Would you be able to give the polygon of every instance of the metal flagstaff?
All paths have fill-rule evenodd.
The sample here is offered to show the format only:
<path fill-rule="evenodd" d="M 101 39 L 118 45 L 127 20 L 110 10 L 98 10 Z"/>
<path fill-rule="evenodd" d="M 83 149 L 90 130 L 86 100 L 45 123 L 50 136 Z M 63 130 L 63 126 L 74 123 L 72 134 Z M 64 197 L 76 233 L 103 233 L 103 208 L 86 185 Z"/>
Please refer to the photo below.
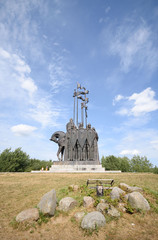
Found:
<path fill-rule="evenodd" d="M 75 101 L 76 93 L 76 89 L 74 89 L 74 95 L 73 93 L 74 101 L 74 105 L 73 118 L 74 124 L 75 122 Z"/>
<path fill-rule="evenodd" d="M 89 92 L 85 87 L 81 87 L 81 86 L 78 82 L 77 85 L 77 93 L 75 88 L 74 92 L 74 96 L 73 94 L 74 99 L 74 124 L 75 122 L 75 108 L 76 110 L 76 123 L 77 129 L 79 124 L 78 121 L 78 117 L 79 113 L 78 106 L 78 101 L 79 99 L 82 100 L 81 105 L 81 122 L 83 125 L 84 128 L 84 114 L 83 108 L 85 108 L 85 122 L 86 126 L 85 127 L 87 127 L 87 109 L 88 109 L 86 104 L 87 104 L 89 100 L 86 96 L 86 94 L 90 93 Z M 75 104 L 76 104 L 75 101 L 75 97 L 77 97 L 77 107 Z M 80 88 L 83 91 L 79 91 Z M 83 94 L 84 98 L 82 96 Z"/>

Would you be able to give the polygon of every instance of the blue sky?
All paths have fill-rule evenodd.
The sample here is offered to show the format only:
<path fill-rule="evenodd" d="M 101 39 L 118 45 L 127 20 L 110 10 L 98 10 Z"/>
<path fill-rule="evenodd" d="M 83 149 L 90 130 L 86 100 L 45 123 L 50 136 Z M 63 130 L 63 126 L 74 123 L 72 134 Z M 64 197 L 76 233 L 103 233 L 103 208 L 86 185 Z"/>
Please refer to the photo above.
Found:
<path fill-rule="evenodd" d="M 78 82 L 89 90 L 88 121 L 97 131 L 99 135 L 99 149 L 100 157 L 110 155 L 131 157 L 135 154 L 146 156 L 154 165 L 158 165 L 158 1 L 154 0 L 66 0 L 0 0 L 0 130 L 1 138 L 0 151 L 10 147 L 14 149 L 20 147 L 32 157 L 47 160 L 56 160 L 57 145 L 49 140 L 52 133 L 58 130 L 65 131 L 66 124 L 73 115 L 73 92 Z"/>

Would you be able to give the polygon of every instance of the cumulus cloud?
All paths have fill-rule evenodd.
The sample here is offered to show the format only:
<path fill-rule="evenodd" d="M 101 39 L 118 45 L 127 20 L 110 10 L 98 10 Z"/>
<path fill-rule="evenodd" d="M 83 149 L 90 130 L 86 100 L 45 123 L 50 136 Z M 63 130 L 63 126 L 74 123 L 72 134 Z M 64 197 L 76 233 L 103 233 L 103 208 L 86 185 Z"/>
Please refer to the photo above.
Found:
<path fill-rule="evenodd" d="M 32 134 L 37 128 L 32 126 L 23 124 L 18 124 L 20 125 L 13 126 L 12 125 L 11 130 L 15 135 L 20 136 L 28 136 Z"/>
<path fill-rule="evenodd" d="M 137 117 L 144 115 L 150 112 L 158 110 L 158 100 L 155 99 L 155 93 L 150 87 L 148 88 L 139 93 L 135 93 L 128 97 L 124 97 L 120 95 L 116 96 L 114 100 L 115 104 L 117 102 L 116 98 L 117 99 L 119 100 L 120 98 L 125 100 L 126 99 L 128 101 L 124 101 L 123 104 L 123 105 L 116 113 L 121 115 L 125 115 Z"/>
<path fill-rule="evenodd" d="M 154 111 L 158 110 L 158 100 L 154 99 L 155 95 L 155 93 L 150 87 L 139 93 L 135 93 L 127 99 L 129 99 L 129 101 L 134 101 L 134 105 L 131 109 L 131 114 L 135 116 L 139 116 L 139 115 Z"/>
<path fill-rule="evenodd" d="M 125 149 L 127 150 L 123 150 L 118 154 L 123 155 L 137 155 L 141 153 L 140 151 L 136 149 L 131 150 Z"/>

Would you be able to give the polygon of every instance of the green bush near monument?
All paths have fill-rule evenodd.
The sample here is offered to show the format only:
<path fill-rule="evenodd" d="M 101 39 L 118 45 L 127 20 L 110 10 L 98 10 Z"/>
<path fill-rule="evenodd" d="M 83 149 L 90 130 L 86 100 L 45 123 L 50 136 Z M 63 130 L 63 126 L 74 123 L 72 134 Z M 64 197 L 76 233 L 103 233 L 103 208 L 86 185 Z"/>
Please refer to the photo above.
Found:
<path fill-rule="evenodd" d="M 52 161 L 47 161 L 35 159 L 31 159 L 28 154 L 22 151 L 21 148 L 18 148 L 13 151 L 11 151 L 11 148 L 7 148 L 9 149 L 5 149 L 0 155 L 0 172 L 29 172 L 32 170 L 39 170 L 42 168 L 46 169 L 47 166 L 48 168 L 52 165 Z"/>

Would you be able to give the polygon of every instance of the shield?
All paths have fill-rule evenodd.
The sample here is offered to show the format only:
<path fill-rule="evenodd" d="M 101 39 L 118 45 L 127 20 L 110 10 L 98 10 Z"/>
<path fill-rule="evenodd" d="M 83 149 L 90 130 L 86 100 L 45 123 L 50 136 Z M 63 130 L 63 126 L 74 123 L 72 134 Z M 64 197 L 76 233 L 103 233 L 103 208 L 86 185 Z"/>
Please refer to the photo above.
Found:
<path fill-rule="evenodd" d="M 96 136 L 96 132 L 95 134 L 94 130 L 90 129 L 88 129 L 87 134 L 87 139 L 90 146 L 91 147 L 92 147 L 94 140 Z"/>
<path fill-rule="evenodd" d="M 70 139 L 72 148 L 74 148 L 75 145 L 77 140 L 77 129 L 76 131 L 75 129 L 71 131 Z"/>
<path fill-rule="evenodd" d="M 78 132 L 78 141 L 81 147 L 82 149 L 84 145 L 86 140 L 86 130 L 82 129 L 79 129 Z"/>

